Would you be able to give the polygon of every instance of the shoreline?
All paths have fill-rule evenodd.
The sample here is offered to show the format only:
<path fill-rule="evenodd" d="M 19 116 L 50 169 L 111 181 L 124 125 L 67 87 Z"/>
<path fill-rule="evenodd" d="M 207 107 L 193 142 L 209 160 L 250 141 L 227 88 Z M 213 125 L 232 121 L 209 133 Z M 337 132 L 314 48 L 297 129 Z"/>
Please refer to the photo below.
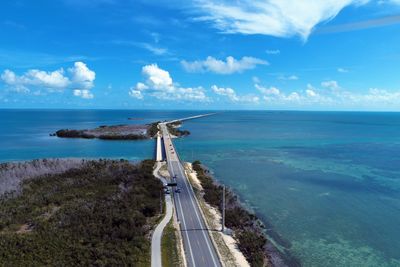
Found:
<path fill-rule="evenodd" d="M 261 223 L 263 226 L 259 228 L 263 233 L 268 241 L 266 243 L 263 252 L 270 264 L 266 266 L 300 266 L 297 260 L 286 251 L 284 252 L 280 251 L 274 243 L 275 242 L 284 249 L 287 249 L 290 244 L 280 237 L 278 233 L 273 230 L 270 223 L 263 217 L 258 217 L 259 215 L 246 205 L 240 201 L 240 196 L 234 192 L 228 187 L 227 190 L 235 200 L 236 204 L 244 209 L 250 214 L 254 214 L 256 216 L 251 220 L 256 224 Z M 54 158 L 52 159 L 44 159 L 25 161 L 3 163 L 0 165 L 4 167 L 12 165 L 16 166 L 20 165 L 24 165 L 36 162 L 40 164 L 47 163 L 51 165 L 61 162 L 66 163 L 70 162 L 73 167 L 80 167 L 84 164 L 93 160 L 94 159 L 82 158 L 65 159 L 63 158 Z M 245 263 L 246 258 L 238 247 L 238 239 L 231 235 L 221 234 L 223 240 L 233 256 L 237 259 L 236 262 L 241 262 L 236 266 L 249 266 L 247 260 Z M 202 206 L 216 219 L 220 221 L 215 224 L 220 225 L 221 214 L 218 208 L 214 207 L 203 198 L 205 205 Z M 202 184 L 197 177 L 197 171 L 192 168 L 192 164 L 188 163 L 192 171 L 196 176 L 194 180 L 191 174 L 192 185 L 197 190 L 203 188 Z M 222 185 L 215 178 L 206 166 L 202 164 L 201 166 L 206 174 L 210 177 L 215 185 Z M 65 172 L 64 167 L 60 170 L 50 172 L 54 174 Z M 36 176 L 44 175 L 43 171 L 39 171 Z M 18 191 L 18 185 L 14 184 L 12 187 Z M 27 179 L 22 179 L 17 182 L 22 182 Z M 45 170 L 49 171 L 48 166 L 46 166 Z M 71 169 L 70 165 L 65 169 Z M 96 159 L 99 160 L 110 160 L 108 159 Z"/>
<path fill-rule="evenodd" d="M 262 235 L 266 238 L 266 242 L 263 249 L 263 253 L 268 260 L 267 266 L 281 267 L 292 266 L 301 266 L 300 262 L 293 256 L 287 251 L 291 244 L 285 240 L 273 229 L 272 225 L 264 216 L 260 216 L 258 212 L 255 212 L 252 208 L 245 204 L 240 200 L 240 195 L 235 192 L 234 193 L 230 187 L 225 186 L 226 188 L 226 192 L 228 192 L 234 200 L 236 205 L 237 205 L 243 209 L 249 214 L 254 216 L 252 222 L 256 225 L 260 224 L 258 228 L 262 233 Z M 219 186 L 224 185 L 218 181 L 210 170 L 202 163 L 201 166 L 206 175 L 211 178 L 214 185 Z M 203 198 L 211 212 L 217 212 L 221 219 L 221 214 L 219 209 L 207 202 L 204 198 L 204 192 L 202 192 Z M 202 187 L 201 181 L 196 177 L 197 181 L 193 181 Z M 239 243 L 238 239 L 233 237 L 236 243 Z M 281 251 L 278 246 L 283 248 L 286 251 Z M 244 253 L 241 250 L 240 253 Z M 195 171 L 196 175 L 197 176 L 197 172 Z M 191 163 L 188 164 L 192 165 Z"/>

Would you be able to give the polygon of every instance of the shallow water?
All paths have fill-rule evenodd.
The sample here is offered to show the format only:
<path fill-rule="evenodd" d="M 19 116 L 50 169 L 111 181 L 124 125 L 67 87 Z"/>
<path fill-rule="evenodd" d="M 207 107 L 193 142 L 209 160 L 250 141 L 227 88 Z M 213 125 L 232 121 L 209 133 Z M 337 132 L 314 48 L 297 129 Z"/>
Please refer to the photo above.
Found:
<path fill-rule="evenodd" d="M 240 195 L 242 200 L 267 222 L 280 237 L 274 239 L 281 248 L 292 254 L 305 266 L 400 266 L 400 113 L 288 112 L 240 111 L 220 113 L 214 116 L 186 122 L 185 126 L 193 135 L 176 141 L 177 149 L 184 160 L 200 159 L 213 171 L 217 179 L 229 185 Z M 60 139 L 47 135 L 61 128 L 88 128 L 106 124 L 143 123 L 198 114 L 200 112 L 122 111 L 12 111 L 0 110 L 0 161 L 21 160 L 36 158 L 59 157 L 124 158 L 135 160 L 153 157 L 154 141 L 111 141 L 68 139 Z M 128 117 L 144 118 L 143 120 L 127 121 Z"/>
<path fill-rule="evenodd" d="M 177 147 L 184 159 L 198 158 L 213 170 L 217 179 L 231 186 L 258 215 L 270 223 L 283 240 L 276 240 L 301 262 L 305 266 L 400 266 L 400 114 L 392 113 L 256 112 L 230 112 L 198 121 L 186 122 L 185 127 L 192 131 L 193 136 L 178 141 Z"/>

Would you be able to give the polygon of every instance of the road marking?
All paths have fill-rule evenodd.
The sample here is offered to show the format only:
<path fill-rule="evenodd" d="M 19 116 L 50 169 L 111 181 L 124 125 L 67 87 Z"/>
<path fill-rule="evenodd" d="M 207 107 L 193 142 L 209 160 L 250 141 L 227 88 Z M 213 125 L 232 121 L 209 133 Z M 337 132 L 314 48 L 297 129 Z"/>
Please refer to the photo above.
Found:
<path fill-rule="evenodd" d="M 191 245 L 190 239 L 187 231 L 186 222 L 183 210 L 181 203 L 179 194 L 177 195 L 178 205 L 179 205 L 182 217 L 183 224 L 185 229 L 185 234 L 187 238 L 188 242 L 189 251 L 191 259 L 193 266 L 193 267 L 197 266 L 196 265 L 194 261 L 194 258 L 192 250 Z M 169 152 L 166 152 L 168 164 L 168 167 L 170 167 L 170 171 L 173 176 L 175 175 L 174 171 L 173 170 L 172 161 L 168 159 L 170 159 L 170 157 Z"/>
<path fill-rule="evenodd" d="M 193 199 L 195 196 L 192 188 L 189 189 L 188 182 L 187 178 L 182 168 L 182 165 L 177 154 L 173 143 L 170 134 L 166 128 L 165 124 L 162 124 L 162 128 L 163 133 L 169 133 L 165 135 L 167 138 L 163 135 L 164 139 L 169 141 L 170 147 L 167 146 L 166 152 L 168 164 L 168 167 L 170 167 L 171 173 L 174 177 L 175 175 L 173 169 L 172 162 L 171 158 L 174 158 L 179 170 L 183 180 L 183 182 L 187 191 L 196 216 L 201 228 L 205 228 L 204 222 L 200 218 L 197 210 L 197 206 L 194 202 Z M 177 194 L 178 205 L 179 205 L 182 218 L 185 229 L 185 232 L 187 239 L 193 266 L 195 265 L 193 254 L 191 246 L 191 241 L 188 235 L 186 225 L 186 218 L 185 218 L 179 194 Z M 215 266 L 220 266 L 216 262 L 213 251 L 212 252 L 211 247 L 209 241 L 208 230 L 206 236 L 205 230 L 200 229 L 205 240 L 214 265 Z M 171 153 L 170 148 L 172 144 L 172 152 L 174 152 L 171 157 Z M 204 254 L 202 256 L 203 263 L 205 261 Z M 197 240 L 196 240 L 200 247 L 200 242 L 198 238 Z M 191 220 L 193 224 L 193 218 L 194 217 L 190 216 Z"/>
<path fill-rule="evenodd" d="M 180 196 L 178 195 L 177 197 L 181 211 L 182 217 L 183 217 L 183 221 L 182 219 L 184 225 L 186 237 L 187 237 L 189 249 L 192 262 L 193 266 L 195 267 L 196 265 L 194 261 L 193 253 L 192 250 L 189 237 L 188 235 L 187 226 L 186 228 L 185 218 L 182 207 L 180 200 Z"/>
<path fill-rule="evenodd" d="M 185 187 L 186 187 L 188 191 L 190 196 L 190 200 L 193 206 L 194 206 L 194 210 L 197 218 L 199 222 L 201 227 L 203 228 L 203 223 L 198 214 L 196 207 L 198 207 L 194 204 L 193 200 L 194 194 L 192 187 L 191 190 L 193 191 L 190 191 L 187 184 L 188 182 L 186 178 L 186 176 L 182 169 L 180 161 L 178 165 L 178 166 L 180 170 L 183 175 Z M 202 233 L 206 242 L 207 246 L 213 261 L 214 265 L 214 266 L 218 266 L 215 259 L 214 254 L 211 249 L 209 242 L 205 233 L 205 231 L 202 231 Z M 204 227 L 205 229 L 205 224 Z M 192 196 L 191 194 L 192 192 Z M 211 238 L 210 236 L 209 238 Z"/>

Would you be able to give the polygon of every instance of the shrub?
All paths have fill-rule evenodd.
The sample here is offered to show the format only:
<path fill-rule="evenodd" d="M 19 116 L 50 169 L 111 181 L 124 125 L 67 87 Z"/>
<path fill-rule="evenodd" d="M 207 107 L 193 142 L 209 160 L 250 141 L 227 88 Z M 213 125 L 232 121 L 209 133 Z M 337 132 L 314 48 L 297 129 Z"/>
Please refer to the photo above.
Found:
<path fill-rule="evenodd" d="M 25 180 L 22 184 L 22 191 L 18 196 L 11 198 L 0 197 L 0 260 L 11 266 L 41 266 L 45 265 L 62 266 L 88 265 L 115 266 L 127 265 L 134 266 L 150 266 L 150 242 L 148 238 L 149 230 L 153 227 L 152 222 L 159 209 L 159 193 L 163 186 L 152 174 L 154 161 L 149 160 L 137 165 L 133 165 L 126 161 L 98 160 L 100 161 L 87 161 L 78 168 L 73 168 L 57 174 L 45 174 L 33 179 Z M 16 233 L 24 224 L 28 226 L 25 233 Z"/>

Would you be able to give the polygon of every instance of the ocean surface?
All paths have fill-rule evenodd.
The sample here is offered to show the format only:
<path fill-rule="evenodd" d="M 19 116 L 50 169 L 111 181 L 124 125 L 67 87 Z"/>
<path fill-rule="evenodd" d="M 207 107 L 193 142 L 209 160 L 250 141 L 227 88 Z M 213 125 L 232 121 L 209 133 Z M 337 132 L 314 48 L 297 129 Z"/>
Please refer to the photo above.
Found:
<path fill-rule="evenodd" d="M 230 186 L 247 206 L 259 215 L 266 223 L 271 240 L 283 251 L 293 256 L 305 266 L 400 266 L 400 113 L 312 112 L 268 111 L 236 111 L 219 113 L 213 116 L 185 122 L 183 128 L 192 132 L 191 136 L 176 141 L 176 146 L 183 160 L 190 161 L 198 159 L 210 168 L 218 180 Z M 60 139 L 48 135 L 62 128 L 74 128 L 83 129 L 102 125 L 135 123 L 140 124 L 161 120 L 179 118 L 202 113 L 193 111 L 110 111 L 76 110 L 72 111 L 42 110 L 0 110 L 0 162 L 19 161 L 38 158 L 70 157 L 143 159 L 154 157 L 154 141 L 111 141 L 72 139 Z M 128 121 L 129 116 L 137 119 Z"/>

